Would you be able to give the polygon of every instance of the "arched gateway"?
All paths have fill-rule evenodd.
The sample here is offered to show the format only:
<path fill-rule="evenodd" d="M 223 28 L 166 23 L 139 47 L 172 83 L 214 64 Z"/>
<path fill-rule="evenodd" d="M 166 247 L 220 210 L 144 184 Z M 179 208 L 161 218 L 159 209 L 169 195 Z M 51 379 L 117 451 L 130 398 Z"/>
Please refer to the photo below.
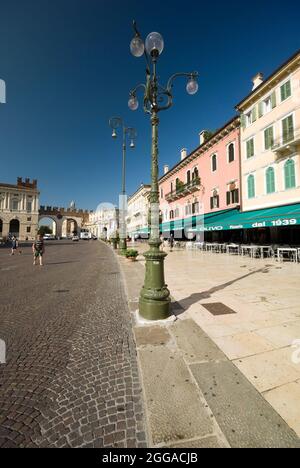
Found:
<path fill-rule="evenodd" d="M 45 206 L 40 206 L 39 215 L 39 220 L 42 220 L 44 218 L 48 218 L 52 219 L 55 223 L 56 227 L 56 237 L 62 237 L 68 230 L 63 229 L 63 225 L 73 226 L 77 232 L 78 236 L 82 227 L 89 222 L 89 211 L 87 210 L 76 209 L 73 207 L 68 208 Z"/>

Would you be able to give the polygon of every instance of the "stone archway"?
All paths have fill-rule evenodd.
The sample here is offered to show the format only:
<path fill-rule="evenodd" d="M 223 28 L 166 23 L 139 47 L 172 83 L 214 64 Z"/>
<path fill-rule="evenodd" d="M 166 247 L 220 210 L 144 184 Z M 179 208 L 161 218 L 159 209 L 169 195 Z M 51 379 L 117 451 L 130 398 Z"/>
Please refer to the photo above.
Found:
<path fill-rule="evenodd" d="M 20 223 L 19 219 L 15 218 L 11 220 L 9 224 L 9 234 L 12 236 L 19 237 L 20 229 Z"/>
<path fill-rule="evenodd" d="M 78 222 L 73 218 L 65 217 L 63 218 L 62 227 L 62 237 L 70 237 L 74 235 L 80 235 L 80 230 L 78 224 Z"/>
<path fill-rule="evenodd" d="M 39 229 L 43 224 L 42 220 L 51 220 L 53 224 L 52 227 L 53 235 L 58 236 L 58 232 L 57 219 L 55 217 L 44 215 L 46 216 L 40 216 L 39 219 Z"/>

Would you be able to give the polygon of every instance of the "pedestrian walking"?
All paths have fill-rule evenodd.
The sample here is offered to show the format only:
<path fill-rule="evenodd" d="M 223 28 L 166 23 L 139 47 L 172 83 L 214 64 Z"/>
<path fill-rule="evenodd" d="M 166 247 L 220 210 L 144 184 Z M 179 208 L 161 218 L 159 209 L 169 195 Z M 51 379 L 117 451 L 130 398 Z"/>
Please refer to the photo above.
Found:
<path fill-rule="evenodd" d="M 39 257 L 39 259 L 40 266 L 43 266 L 43 256 L 45 252 L 45 248 L 43 238 L 43 236 L 39 234 L 37 237 L 37 240 L 33 243 L 32 248 L 33 253 L 34 257 L 33 265 L 36 265 L 36 261 Z"/>
<path fill-rule="evenodd" d="M 164 236 L 162 235 L 161 234 L 160 239 L 161 243 L 160 248 L 161 251 L 164 251 Z"/>
<path fill-rule="evenodd" d="M 9 255 L 14 255 L 18 250 L 18 240 L 14 235 L 11 240 L 11 254 Z M 18 252 L 21 253 L 21 251 Z"/>

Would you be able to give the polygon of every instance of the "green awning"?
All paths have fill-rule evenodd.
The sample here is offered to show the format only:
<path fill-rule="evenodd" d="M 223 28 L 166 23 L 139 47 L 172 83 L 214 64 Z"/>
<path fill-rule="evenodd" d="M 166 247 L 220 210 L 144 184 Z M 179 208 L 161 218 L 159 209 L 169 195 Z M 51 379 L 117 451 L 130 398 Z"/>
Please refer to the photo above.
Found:
<path fill-rule="evenodd" d="M 252 229 L 266 227 L 283 227 L 300 225 L 300 203 L 297 204 L 280 206 L 278 207 L 262 209 L 253 211 L 239 212 L 237 209 L 217 214 L 213 217 L 207 218 L 205 215 L 204 230 L 207 231 L 229 230 L 244 229 Z M 203 230 L 200 225 L 199 231 Z"/>

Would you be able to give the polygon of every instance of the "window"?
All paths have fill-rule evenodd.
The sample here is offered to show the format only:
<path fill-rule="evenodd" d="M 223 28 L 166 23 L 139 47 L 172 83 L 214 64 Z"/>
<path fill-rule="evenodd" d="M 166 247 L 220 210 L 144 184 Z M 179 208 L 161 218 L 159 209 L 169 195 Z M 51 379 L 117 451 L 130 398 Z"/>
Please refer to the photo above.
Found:
<path fill-rule="evenodd" d="M 179 208 L 176 208 L 175 211 L 175 216 L 174 214 L 175 218 L 178 218 L 180 215 Z"/>
<path fill-rule="evenodd" d="M 192 180 L 195 180 L 199 178 L 199 173 L 197 168 L 195 168 L 192 174 Z"/>
<path fill-rule="evenodd" d="M 190 171 L 191 170 L 187 171 L 187 184 L 189 184 L 191 180 L 191 172 Z"/>
<path fill-rule="evenodd" d="M 219 196 L 216 191 L 214 191 L 213 195 L 210 199 L 210 205 L 211 209 L 219 208 Z"/>
<path fill-rule="evenodd" d="M 291 84 L 290 80 L 289 80 L 281 86 L 280 91 L 281 97 L 281 101 L 283 101 L 287 99 L 287 98 L 291 96 Z"/>
<path fill-rule="evenodd" d="M 255 180 L 254 175 L 249 175 L 247 180 L 248 192 L 248 199 L 255 198 Z"/>
<path fill-rule="evenodd" d="M 199 202 L 197 201 L 193 203 L 192 206 L 192 214 L 198 214 L 199 212 Z"/>
<path fill-rule="evenodd" d="M 274 131 L 273 126 L 271 126 L 264 130 L 264 140 L 265 150 L 271 149 L 273 147 L 274 143 Z"/>
<path fill-rule="evenodd" d="M 173 220 L 174 218 L 174 212 L 172 209 L 170 212 L 170 217 L 169 215 L 171 221 L 172 218 Z"/>
<path fill-rule="evenodd" d="M 254 138 L 250 138 L 246 143 L 246 151 L 247 159 L 248 159 L 254 156 Z"/>
<path fill-rule="evenodd" d="M 33 219 L 31 217 L 27 217 L 27 221 L 29 222 Z"/>
<path fill-rule="evenodd" d="M 161 187 L 161 194 L 160 195 L 163 200 L 163 189 Z"/>
<path fill-rule="evenodd" d="M 245 116 L 245 120 L 246 126 L 247 126 L 251 125 L 253 120 L 252 119 L 252 111 L 248 113 Z"/>
<path fill-rule="evenodd" d="M 29 225 L 26 230 L 27 233 L 30 233 L 31 232 L 31 228 Z"/>
<path fill-rule="evenodd" d="M 228 147 L 228 159 L 229 163 L 233 162 L 235 158 L 235 152 L 234 143 L 230 143 Z"/>
<path fill-rule="evenodd" d="M 289 189 L 297 187 L 296 186 L 295 168 L 295 164 L 293 160 L 289 160 L 285 163 L 284 168 L 284 175 L 285 185 L 285 189 Z"/>
<path fill-rule="evenodd" d="M 271 167 L 267 169 L 266 174 L 266 190 L 267 194 L 270 194 L 275 192 L 275 173 L 274 168 Z"/>
<path fill-rule="evenodd" d="M 215 153 L 212 157 L 212 172 L 215 172 L 217 169 L 217 156 Z"/>
<path fill-rule="evenodd" d="M 234 204 L 240 203 L 239 202 L 239 189 L 234 189 L 227 191 L 226 195 L 227 205 Z"/>
<path fill-rule="evenodd" d="M 171 185 L 170 190 L 171 188 L 170 192 L 173 193 L 173 184 L 171 181 Z"/>
<path fill-rule="evenodd" d="M 268 98 L 263 101 L 263 114 L 265 114 L 271 111 L 272 107 L 272 105 L 271 96 L 268 97 Z"/>
<path fill-rule="evenodd" d="M 30 201 L 28 202 L 27 203 L 27 212 L 31 212 L 32 210 L 32 202 Z"/>
<path fill-rule="evenodd" d="M 188 215 L 192 214 L 192 205 L 189 203 L 188 203 L 185 208 L 185 214 Z"/>
<path fill-rule="evenodd" d="M 283 144 L 287 143 L 293 140 L 294 138 L 294 132 L 293 115 L 291 115 L 282 120 L 282 140 Z"/>
<path fill-rule="evenodd" d="M 13 211 L 17 211 L 18 209 L 18 200 L 13 200 L 12 203 L 12 209 Z"/>

